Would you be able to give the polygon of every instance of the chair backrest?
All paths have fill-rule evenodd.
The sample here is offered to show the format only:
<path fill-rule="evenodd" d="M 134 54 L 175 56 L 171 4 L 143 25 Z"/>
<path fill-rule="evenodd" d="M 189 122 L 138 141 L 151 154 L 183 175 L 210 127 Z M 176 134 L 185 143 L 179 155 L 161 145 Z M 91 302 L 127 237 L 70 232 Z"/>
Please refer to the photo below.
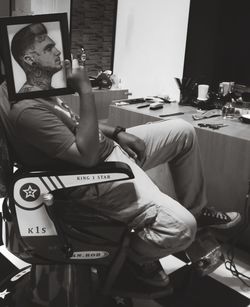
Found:
<path fill-rule="evenodd" d="M 11 172 L 11 163 L 8 151 L 8 148 L 6 142 L 4 134 L 3 136 L 3 131 L 1 123 L 0 124 L 0 198 L 3 198 L 7 196 L 7 192 L 9 183 L 9 180 Z"/>
<path fill-rule="evenodd" d="M 0 90 L 0 198 L 5 197 L 7 196 L 7 192 L 10 180 L 10 178 L 13 172 L 13 163 L 9 150 L 9 146 L 8 146 L 5 132 L 8 124 L 6 122 L 5 118 L 6 118 L 10 108 L 9 102 L 7 98 L 5 90 L 7 91 L 6 87 L 1 85 Z"/>

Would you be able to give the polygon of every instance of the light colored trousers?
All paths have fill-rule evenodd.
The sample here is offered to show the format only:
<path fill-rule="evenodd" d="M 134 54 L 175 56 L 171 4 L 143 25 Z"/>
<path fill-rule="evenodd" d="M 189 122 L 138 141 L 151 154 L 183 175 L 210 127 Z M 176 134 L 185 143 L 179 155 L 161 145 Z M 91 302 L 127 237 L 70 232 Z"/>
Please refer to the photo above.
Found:
<path fill-rule="evenodd" d="M 135 178 L 131 180 L 108 183 L 98 185 L 98 195 L 103 202 L 96 205 L 103 213 L 128 224 L 135 229 L 136 234 L 132 241 L 130 255 L 134 261 L 145 262 L 158 259 L 186 248 L 191 244 L 195 237 L 196 231 L 196 221 L 195 217 L 207 203 L 204 181 L 197 139 L 193 126 L 179 118 L 133 127 L 125 130 L 143 139 L 146 145 L 146 161 L 141 168 L 117 145 L 105 161 L 119 161 L 127 163 L 133 171 Z M 171 172 L 178 201 L 163 193 L 149 177 L 151 169 L 163 163 L 168 163 Z"/>

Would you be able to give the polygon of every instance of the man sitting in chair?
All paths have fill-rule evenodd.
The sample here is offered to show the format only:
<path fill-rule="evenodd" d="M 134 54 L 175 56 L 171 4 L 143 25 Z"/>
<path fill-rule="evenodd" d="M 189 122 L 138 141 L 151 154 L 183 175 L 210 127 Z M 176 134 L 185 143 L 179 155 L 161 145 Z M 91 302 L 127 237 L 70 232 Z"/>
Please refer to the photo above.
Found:
<path fill-rule="evenodd" d="M 119 161 L 127 163 L 133 171 L 135 178 L 125 182 L 113 182 L 76 188 L 70 195 L 76 200 L 76 205 L 80 208 L 88 204 L 96 208 L 104 214 L 127 224 L 135 230 L 135 235 L 132 241 L 129 253 L 129 261 L 139 279 L 146 283 L 164 288 L 169 283 L 169 279 L 160 264 L 159 259 L 173 253 L 184 250 L 192 243 L 195 238 L 197 227 L 211 227 L 225 229 L 235 226 L 240 220 L 240 215 L 235 212 L 222 213 L 208 208 L 205 186 L 198 144 L 193 126 L 180 119 L 173 119 L 126 129 L 98 124 L 92 88 L 85 68 L 76 68 L 72 69 L 70 61 L 66 60 L 64 64 L 70 86 L 79 93 L 80 107 L 80 115 L 79 119 L 62 106 L 61 101 L 55 98 L 26 100 L 19 101 L 12 105 L 9 116 L 11 127 L 8 138 L 17 156 L 18 160 L 24 167 L 34 169 L 63 169 L 66 164 L 82 167 L 93 167 L 103 161 Z M 173 177 L 177 200 L 163 193 L 150 178 L 147 173 L 156 166 L 168 162 Z M 37 59 L 39 62 L 39 40 L 32 39 L 27 47 L 37 51 Z M 2 95 L 7 95 L 6 84 L 1 85 Z M 30 27 L 31 37 L 35 36 Z M 36 31 L 35 35 L 41 35 Z"/>

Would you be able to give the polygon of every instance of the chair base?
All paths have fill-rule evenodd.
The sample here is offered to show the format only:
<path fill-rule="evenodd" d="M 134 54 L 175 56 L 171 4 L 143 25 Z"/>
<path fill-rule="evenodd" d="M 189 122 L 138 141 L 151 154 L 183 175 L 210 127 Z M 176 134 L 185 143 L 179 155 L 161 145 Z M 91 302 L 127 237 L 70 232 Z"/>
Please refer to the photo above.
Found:
<path fill-rule="evenodd" d="M 0 285 L 0 299 L 5 307 L 70 307 L 74 306 L 81 307 L 92 307 L 91 302 L 93 290 L 91 288 L 90 275 L 91 273 L 88 266 L 62 265 L 35 265 L 37 266 L 28 267 L 6 278 Z"/>

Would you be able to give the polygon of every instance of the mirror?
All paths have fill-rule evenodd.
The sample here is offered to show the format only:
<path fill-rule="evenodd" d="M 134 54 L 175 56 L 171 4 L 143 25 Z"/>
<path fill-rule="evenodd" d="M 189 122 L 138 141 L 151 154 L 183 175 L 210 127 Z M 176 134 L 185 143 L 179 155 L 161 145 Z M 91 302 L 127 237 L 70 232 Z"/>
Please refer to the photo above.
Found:
<path fill-rule="evenodd" d="M 86 53 L 86 59 L 85 64 L 88 69 L 90 75 L 96 76 L 100 70 L 113 70 L 114 41 L 116 20 L 117 0 L 100 1 L 96 0 L 71 0 L 71 50 L 74 57 L 79 59 L 82 51 Z"/>
<path fill-rule="evenodd" d="M 184 70 L 184 76 L 194 78 L 200 83 L 210 84 L 214 88 L 218 87 L 219 82 L 226 81 L 233 81 L 240 84 L 250 85 L 250 40 L 248 40 L 250 23 L 250 15 L 248 7 L 248 1 L 240 0 L 236 2 L 225 0 L 201 1 L 191 0 L 190 7 Z"/>

